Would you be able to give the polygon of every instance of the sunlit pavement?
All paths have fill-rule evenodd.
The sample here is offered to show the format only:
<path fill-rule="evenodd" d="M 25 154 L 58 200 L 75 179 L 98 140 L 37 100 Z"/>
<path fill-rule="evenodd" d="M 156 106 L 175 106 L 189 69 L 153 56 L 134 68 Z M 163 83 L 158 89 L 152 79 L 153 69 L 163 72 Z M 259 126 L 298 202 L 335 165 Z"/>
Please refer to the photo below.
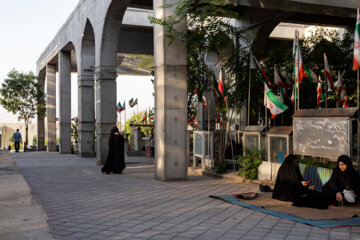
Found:
<path fill-rule="evenodd" d="M 51 234 L 56 239 L 173 239 L 181 240 L 192 239 L 296 239 L 360 239 L 360 227 L 346 228 L 327 230 L 317 228 L 268 215 L 210 198 L 210 194 L 227 194 L 251 191 L 257 191 L 258 185 L 252 184 L 245 184 L 222 179 L 215 179 L 210 177 L 193 175 L 189 176 L 188 181 L 176 182 L 161 182 L 154 179 L 152 159 L 140 157 L 130 157 L 123 175 L 105 175 L 100 172 L 100 166 L 96 166 L 95 158 L 80 158 L 74 155 L 61 155 L 57 153 L 33 152 L 11 154 L 29 185 L 35 199 L 44 209 L 47 215 Z"/>

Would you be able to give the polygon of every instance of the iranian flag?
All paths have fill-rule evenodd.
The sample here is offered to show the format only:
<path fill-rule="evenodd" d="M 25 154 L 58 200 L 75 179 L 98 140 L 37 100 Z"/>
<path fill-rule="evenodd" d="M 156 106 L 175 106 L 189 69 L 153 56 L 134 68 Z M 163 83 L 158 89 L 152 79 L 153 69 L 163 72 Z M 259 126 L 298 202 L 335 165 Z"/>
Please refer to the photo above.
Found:
<path fill-rule="evenodd" d="M 224 79 L 222 68 L 220 68 L 219 76 L 218 87 L 219 92 L 220 92 L 224 99 L 224 104 L 226 101 L 226 96 L 227 96 L 225 84 L 225 77 Z"/>
<path fill-rule="evenodd" d="M 358 69 L 360 66 L 360 16 L 359 9 L 357 9 L 357 18 L 355 31 L 354 42 L 354 48 L 353 65 L 353 69 L 354 71 Z"/>
<path fill-rule="evenodd" d="M 120 102 L 118 102 L 117 106 L 116 106 L 118 114 L 119 113 L 121 113 L 122 106 Z"/>
<path fill-rule="evenodd" d="M 272 114 L 272 119 L 276 117 L 276 115 L 277 115 L 287 110 L 289 108 L 285 104 L 280 101 L 278 97 L 274 95 L 270 89 L 268 88 L 266 84 L 264 84 L 264 105 L 269 109 Z"/>
<path fill-rule="evenodd" d="M 313 83 L 318 83 L 318 78 L 316 74 L 309 68 L 305 66 L 305 71 L 307 76 L 308 82 Z"/>
<path fill-rule="evenodd" d="M 349 107 L 348 98 L 349 97 L 345 96 L 345 101 L 343 107 L 344 108 L 348 108 Z"/>
<path fill-rule="evenodd" d="M 295 91 L 296 93 L 295 84 L 293 87 L 291 98 L 291 102 L 294 103 L 295 99 Z"/>
<path fill-rule="evenodd" d="M 274 68 L 274 83 L 278 86 L 282 88 L 292 88 L 292 86 L 287 84 L 287 82 L 285 78 L 281 75 L 280 75 L 275 67 Z"/>
<path fill-rule="evenodd" d="M 260 64 L 257 60 L 254 55 L 252 55 L 254 62 L 258 70 L 261 72 L 261 75 L 265 80 L 266 78 L 267 84 L 270 88 L 271 86 L 272 88 L 273 84 L 267 76 L 262 68 Z"/>
<path fill-rule="evenodd" d="M 301 83 L 301 80 L 308 77 L 305 71 L 304 65 L 303 61 L 300 47 L 299 42 L 298 36 L 298 32 L 296 29 L 295 36 L 293 46 L 294 63 L 295 77 L 295 82 L 297 82 Z"/>
<path fill-rule="evenodd" d="M 320 78 L 318 83 L 317 90 L 317 104 L 319 105 L 322 100 L 323 102 L 323 97 L 321 85 L 321 80 Z"/>
<path fill-rule="evenodd" d="M 340 74 L 340 70 L 338 73 L 338 77 L 337 84 L 338 88 L 337 99 L 341 102 L 345 102 L 344 91 L 342 84 L 342 75 Z"/>
<path fill-rule="evenodd" d="M 331 90 L 335 89 L 334 88 L 334 83 L 329 66 L 326 54 L 324 52 L 324 64 L 325 72 L 325 76 L 328 82 L 329 88 Z"/>

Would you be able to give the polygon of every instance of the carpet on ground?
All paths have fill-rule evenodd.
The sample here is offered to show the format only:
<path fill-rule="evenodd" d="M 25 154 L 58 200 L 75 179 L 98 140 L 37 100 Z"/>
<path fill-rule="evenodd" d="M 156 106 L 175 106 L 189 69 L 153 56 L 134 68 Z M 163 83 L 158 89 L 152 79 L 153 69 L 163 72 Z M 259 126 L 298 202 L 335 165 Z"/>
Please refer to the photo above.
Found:
<path fill-rule="evenodd" d="M 291 202 L 280 201 L 272 198 L 272 192 L 268 193 L 256 193 L 256 198 L 249 200 L 236 198 L 242 193 L 230 195 L 211 195 L 212 198 L 223 200 L 230 203 L 264 213 L 297 222 L 321 228 L 333 228 L 357 226 L 360 225 L 360 209 L 359 205 L 355 205 L 338 207 L 334 207 L 330 206 L 329 209 L 318 209 L 292 206 Z"/>

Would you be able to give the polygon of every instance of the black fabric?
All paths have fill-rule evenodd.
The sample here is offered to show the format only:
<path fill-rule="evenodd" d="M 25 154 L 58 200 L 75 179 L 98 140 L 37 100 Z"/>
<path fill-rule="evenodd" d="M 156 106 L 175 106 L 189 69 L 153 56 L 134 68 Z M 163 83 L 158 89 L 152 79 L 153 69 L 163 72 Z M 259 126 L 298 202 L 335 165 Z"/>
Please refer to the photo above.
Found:
<path fill-rule="evenodd" d="M 108 154 L 107 159 L 104 166 L 101 171 L 107 173 L 111 173 L 111 172 L 120 174 L 125 168 L 126 167 L 124 157 L 124 138 L 119 132 L 116 126 L 111 129 L 109 141 L 109 150 Z"/>
<path fill-rule="evenodd" d="M 289 155 L 285 160 L 279 169 L 277 176 L 273 193 L 272 197 L 279 200 L 286 201 L 293 201 L 294 197 L 308 192 L 308 189 L 302 185 L 303 178 L 301 174 L 297 163 L 296 167 L 294 162 L 298 162 L 297 158 L 293 155 Z"/>
<path fill-rule="evenodd" d="M 354 168 L 351 159 L 345 155 L 341 155 L 338 159 L 336 168 L 335 167 L 329 180 L 322 188 L 324 197 L 325 195 L 329 204 L 336 204 L 336 193 L 340 192 L 342 193 L 344 189 L 352 190 L 356 192 L 357 198 L 360 196 L 360 177 Z M 339 162 L 344 162 L 347 166 L 347 168 L 343 173 L 339 167 Z"/>
<path fill-rule="evenodd" d="M 328 209 L 328 205 L 326 200 L 323 195 L 319 192 L 310 190 L 307 191 L 309 192 L 295 196 L 293 200 L 293 205 L 296 206 L 303 207 L 307 207 L 321 209 Z"/>

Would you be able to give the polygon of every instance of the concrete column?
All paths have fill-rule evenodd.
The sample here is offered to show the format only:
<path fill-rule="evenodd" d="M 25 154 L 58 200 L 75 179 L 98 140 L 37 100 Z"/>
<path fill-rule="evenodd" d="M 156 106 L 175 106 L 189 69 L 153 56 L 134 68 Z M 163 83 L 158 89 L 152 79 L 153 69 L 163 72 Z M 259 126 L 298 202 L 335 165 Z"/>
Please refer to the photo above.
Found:
<path fill-rule="evenodd" d="M 57 150 L 56 147 L 56 66 L 51 64 L 47 64 L 46 69 L 46 87 L 47 85 L 46 101 L 47 107 L 46 105 L 47 127 L 46 135 L 47 141 L 47 151 L 49 152 L 53 152 Z"/>
<path fill-rule="evenodd" d="M 100 67 L 102 66 L 96 68 L 95 74 L 96 84 L 95 88 L 96 94 L 96 131 L 97 135 L 96 142 L 96 152 L 97 164 L 100 165 L 104 164 L 107 156 L 108 150 L 108 143 L 110 131 L 112 127 L 116 125 L 116 67 Z"/>
<path fill-rule="evenodd" d="M 44 151 L 45 149 L 45 124 L 44 117 L 38 115 L 37 118 L 37 150 L 40 151 Z M 39 75 L 38 81 L 41 85 L 41 91 L 44 92 L 45 82 L 45 77 L 40 77 Z"/>
<path fill-rule="evenodd" d="M 59 55 L 59 96 L 60 104 L 59 125 L 59 151 L 64 154 L 71 153 L 71 52 L 66 52 L 60 51 L 58 57 Z"/>
<path fill-rule="evenodd" d="M 155 160 L 155 175 L 156 179 L 164 181 L 179 180 L 185 180 L 187 177 L 187 167 L 186 160 L 187 150 L 186 146 L 187 124 L 187 93 L 186 70 L 186 49 L 184 43 L 179 40 L 175 40 L 169 47 L 169 39 L 165 36 L 164 27 L 155 24 L 154 29 L 154 46 L 155 68 Z M 160 7 L 164 5 L 171 4 L 175 0 L 154 0 L 154 15 L 158 18 L 166 18 L 173 13 L 174 9 Z M 177 26 L 181 29 L 186 29 L 186 21 Z"/>
<path fill-rule="evenodd" d="M 78 130 L 79 138 L 78 142 L 79 152 L 80 157 L 95 157 L 95 146 L 95 116 L 94 85 L 94 75 L 91 73 L 78 76 L 78 114 L 80 122 Z"/>

